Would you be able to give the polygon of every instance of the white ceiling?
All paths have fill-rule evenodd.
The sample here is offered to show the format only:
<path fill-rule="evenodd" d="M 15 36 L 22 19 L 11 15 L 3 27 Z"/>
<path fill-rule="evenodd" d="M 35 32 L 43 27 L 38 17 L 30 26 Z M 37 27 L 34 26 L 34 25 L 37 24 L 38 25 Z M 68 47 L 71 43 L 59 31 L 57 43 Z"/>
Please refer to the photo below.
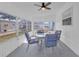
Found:
<path fill-rule="evenodd" d="M 36 19 L 40 20 L 44 19 L 48 19 L 51 18 L 49 19 L 55 18 L 55 15 L 61 8 L 65 3 L 66 2 L 52 2 L 52 4 L 48 6 L 52 8 L 51 10 L 42 11 L 38 11 L 39 7 L 33 5 L 35 4 L 39 4 L 39 5 L 42 3 L 38 2 L 0 2 L 0 12 L 3 12 L 14 15 L 15 16 L 17 16 L 28 20 L 32 20 Z"/>

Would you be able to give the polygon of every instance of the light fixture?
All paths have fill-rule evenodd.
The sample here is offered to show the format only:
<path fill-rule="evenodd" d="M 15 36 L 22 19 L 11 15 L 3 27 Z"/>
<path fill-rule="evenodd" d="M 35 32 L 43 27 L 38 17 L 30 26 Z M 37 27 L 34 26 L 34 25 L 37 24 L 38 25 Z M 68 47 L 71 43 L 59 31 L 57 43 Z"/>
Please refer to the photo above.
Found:
<path fill-rule="evenodd" d="M 44 11 L 45 9 L 45 7 L 40 8 Z"/>

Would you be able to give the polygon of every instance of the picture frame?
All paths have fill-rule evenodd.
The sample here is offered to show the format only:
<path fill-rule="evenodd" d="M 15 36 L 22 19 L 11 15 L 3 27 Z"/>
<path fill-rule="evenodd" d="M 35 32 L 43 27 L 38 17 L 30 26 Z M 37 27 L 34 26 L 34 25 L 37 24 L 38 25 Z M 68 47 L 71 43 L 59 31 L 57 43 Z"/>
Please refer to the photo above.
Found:
<path fill-rule="evenodd" d="M 62 25 L 72 25 L 72 20 L 73 8 L 71 7 L 69 8 L 65 11 L 63 12 L 62 17 Z"/>

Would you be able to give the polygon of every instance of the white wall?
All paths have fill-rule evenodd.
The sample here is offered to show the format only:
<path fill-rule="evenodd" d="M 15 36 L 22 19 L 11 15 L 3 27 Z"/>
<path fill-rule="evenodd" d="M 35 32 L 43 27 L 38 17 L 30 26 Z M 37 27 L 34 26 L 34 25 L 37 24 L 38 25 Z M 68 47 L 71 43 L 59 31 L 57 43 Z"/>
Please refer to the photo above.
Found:
<path fill-rule="evenodd" d="M 57 17 L 56 21 L 56 23 L 57 21 L 56 26 L 57 24 L 56 29 L 62 29 L 63 30 L 62 35 L 61 41 L 62 41 L 70 48 L 78 55 L 79 55 L 79 26 L 78 28 L 79 22 L 79 3 L 75 2 L 73 3 L 67 3 L 63 6 L 64 7 L 60 9 L 62 10 L 58 13 L 57 14 L 56 19 Z M 66 26 L 62 26 L 62 13 L 69 8 L 72 7 L 73 7 L 73 14 L 72 25 Z"/>

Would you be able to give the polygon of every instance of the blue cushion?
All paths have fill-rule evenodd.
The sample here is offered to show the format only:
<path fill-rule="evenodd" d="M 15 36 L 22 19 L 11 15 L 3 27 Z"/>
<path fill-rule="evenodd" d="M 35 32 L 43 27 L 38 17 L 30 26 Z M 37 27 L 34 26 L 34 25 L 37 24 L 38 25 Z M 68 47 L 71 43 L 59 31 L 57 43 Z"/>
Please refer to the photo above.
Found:
<path fill-rule="evenodd" d="M 47 34 L 45 38 L 45 43 L 46 47 L 52 47 L 57 45 L 57 38 L 56 34 Z"/>
<path fill-rule="evenodd" d="M 45 46 L 48 47 L 53 47 L 57 45 L 57 41 L 56 40 L 52 40 L 54 41 L 45 42 Z"/>
<path fill-rule="evenodd" d="M 58 40 L 55 38 L 57 38 L 55 34 L 47 34 L 46 37 L 46 39 L 51 40 Z"/>

